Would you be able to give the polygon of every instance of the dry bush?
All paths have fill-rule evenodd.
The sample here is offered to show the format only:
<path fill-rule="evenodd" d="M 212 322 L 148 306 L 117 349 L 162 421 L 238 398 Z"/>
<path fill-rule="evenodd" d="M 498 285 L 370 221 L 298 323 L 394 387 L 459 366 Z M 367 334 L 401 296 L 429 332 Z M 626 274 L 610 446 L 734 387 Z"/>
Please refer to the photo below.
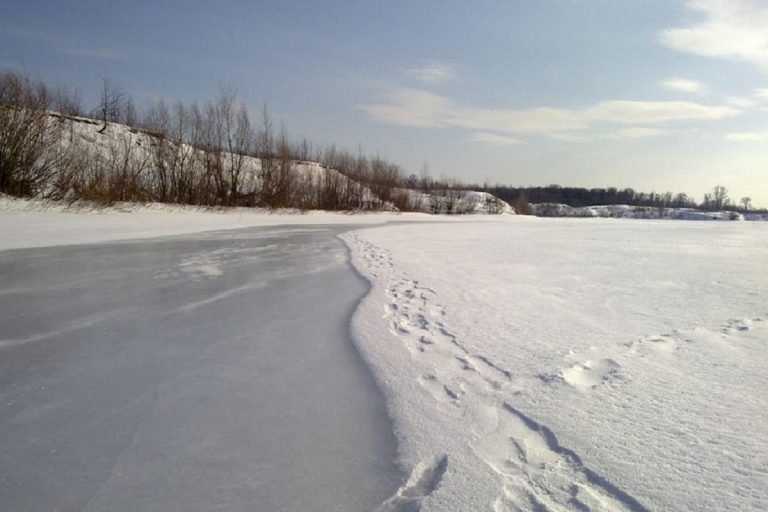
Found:
<path fill-rule="evenodd" d="M 55 171 L 60 156 L 58 151 L 51 150 L 59 143 L 61 135 L 60 125 L 50 119 L 47 112 L 51 101 L 51 95 L 44 83 L 10 73 L 0 74 L 0 191 L 11 195 L 31 197 L 44 191 Z"/>

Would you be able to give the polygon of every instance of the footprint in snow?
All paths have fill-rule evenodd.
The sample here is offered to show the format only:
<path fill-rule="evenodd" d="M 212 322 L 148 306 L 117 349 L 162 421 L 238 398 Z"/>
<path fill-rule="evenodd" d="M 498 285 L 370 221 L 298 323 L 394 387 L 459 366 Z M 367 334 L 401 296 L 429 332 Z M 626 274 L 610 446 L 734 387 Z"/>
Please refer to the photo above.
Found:
<path fill-rule="evenodd" d="M 621 371 L 621 367 L 615 360 L 609 359 L 601 359 L 596 361 L 588 361 L 576 364 L 566 369 L 561 371 L 561 376 L 564 382 L 573 387 L 581 391 L 588 391 L 600 385 L 608 385 L 624 379 Z"/>

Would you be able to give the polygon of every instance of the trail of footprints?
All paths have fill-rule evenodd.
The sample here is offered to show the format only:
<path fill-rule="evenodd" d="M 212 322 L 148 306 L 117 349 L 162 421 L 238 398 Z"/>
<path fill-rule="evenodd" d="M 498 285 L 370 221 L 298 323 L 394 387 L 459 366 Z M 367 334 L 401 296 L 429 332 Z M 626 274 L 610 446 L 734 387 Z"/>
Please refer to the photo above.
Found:
<path fill-rule="evenodd" d="M 470 433 L 467 440 L 471 450 L 498 475 L 502 483 L 499 495 L 491 505 L 496 512 L 520 510 L 587 510 L 642 511 L 647 510 L 637 500 L 585 466 L 574 452 L 561 446 L 552 432 L 506 402 L 505 398 L 520 389 L 516 384 L 529 377 L 517 377 L 485 355 L 472 352 L 447 328 L 445 308 L 436 302 L 436 292 L 394 269 L 391 259 L 386 252 L 352 234 L 346 239 L 356 245 L 373 276 L 385 278 L 387 302 L 383 314 L 392 335 L 402 341 L 414 359 L 421 359 L 419 367 L 431 369 L 417 378 L 418 384 L 440 404 L 464 408 L 462 412 L 478 419 L 477 424 L 483 425 L 482 431 Z M 399 493 L 381 510 L 418 510 L 418 504 Z M 430 492 L 439 487 L 440 480 L 448 465 L 448 456 L 444 456 L 428 473 L 438 475 L 430 484 Z M 413 474 L 425 471 L 423 467 L 416 467 Z M 419 500 L 430 493 L 419 493 Z"/>
<path fill-rule="evenodd" d="M 441 362 L 450 361 L 448 374 L 453 374 L 455 370 L 460 370 L 458 377 L 449 375 L 441 376 L 436 368 L 447 368 L 442 364 L 436 365 L 433 372 L 420 376 L 417 381 L 439 401 L 458 402 L 466 392 L 465 387 L 480 382 L 486 388 L 493 390 L 499 389 L 507 382 L 513 381 L 510 372 L 499 367 L 484 355 L 471 353 L 444 324 L 445 308 L 435 302 L 436 293 L 403 275 L 385 288 L 388 301 L 384 314 L 385 319 L 389 322 L 391 334 L 401 339 L 404 344 L 414 357 L 424 354 Z"/>

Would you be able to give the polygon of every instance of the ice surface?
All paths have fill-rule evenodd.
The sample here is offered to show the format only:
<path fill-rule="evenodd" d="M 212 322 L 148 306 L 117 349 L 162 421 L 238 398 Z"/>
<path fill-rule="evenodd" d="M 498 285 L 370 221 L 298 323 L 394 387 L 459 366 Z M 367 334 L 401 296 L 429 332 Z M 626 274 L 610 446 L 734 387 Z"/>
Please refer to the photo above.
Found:
<path fill-rule="evenodd" d="M 386 395 L 400 445 L 401 463 L 416 482 L 427 467 L 438 478 L 406 503 L 395 496 L 383 510 L 404 510 L 416 505 L 425 510 L 768 510 L 768 309 L 768 225 L 760 223 L 724 223 L 597 219 L 593 220 L 507 218 L 503 222 L 388 226 L 361 230 L 343 237 L 352 249 L 354 265 L 372 282 L 372 289 L 355 314 L 352 333 Z"/>
<path fill-rule="evenodd" d="M 470 221 L 469 217 L 435 216 L 423 213 L 298 211 L 292 210 L 268 210 L 253 208 L 233 208 L 211 209 L 188 206 L 151 203 L 144 205 L 124 203 L 107 208 L 87 208 L 83 206 L 67 207 L 64 203 L 42 200 L 16 199 L 0 194 L 0 250 L 94 243 L 119 240 L 147 238 L 251 227 L 286 226 L 383 224 L 391 221 L 403 222 L 407 221 L 454 222 Z M 489 216 L 488 221 L 501 220 L 501 216 Z"/>
<path fill-rule="evenodd" d="M 188 511 L 371 510 L 393 493 L 402 480 L 395 464 L 395 443 L 382 397 L 349 339 L 348 322 L 357 299 L 365 293 L 365 284 L 346 264 L 346 247 L 334 237 L 341 228 L 311 227 L 253 229 L 148 241 L 8 251 L 0 252 L 0 511 Z"/>

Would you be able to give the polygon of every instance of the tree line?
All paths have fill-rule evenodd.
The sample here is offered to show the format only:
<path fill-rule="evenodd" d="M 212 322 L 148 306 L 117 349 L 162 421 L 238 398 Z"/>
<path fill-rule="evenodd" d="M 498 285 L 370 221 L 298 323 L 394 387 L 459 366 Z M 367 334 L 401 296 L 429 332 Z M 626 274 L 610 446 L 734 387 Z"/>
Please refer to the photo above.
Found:
<path fill-rule="evenodd" d="M 128 94 L 110 79 L 102 79 L 98 104 L 86 112 L 78 90 L 52 86 L 16 73 L 0 73 L 0 192 L 21 197 L 43 197 L 68 201 L 87 200 L 109 204 L 116 201 L 157 202 L 213 206 L 238 206 L 338 210 L 396 209 L 401 211 L 426 210 L 435 213 L 469 213 L 475 205 L 462 194 L 467 189 L 485 191 L 512 205 L 518 213 L 532 213 L 530 203 L 560 203 L 575 207 L 616 204 L 661 208 L 692 208 L 747 211 L 753 208 L 748 196 L 734 204 L 725 188 L 718 185 L 699 203 L 684 193 L 643 193 L 630 188 L 530 187 L 467 185 L 455 179 L 435 179 L 428 173 L 426 164 L 419 174 L 407 174 L 401 167 L 377 155 L 372 156 L 331 146 L 317 149 L 308 140 L 292 141 L 284 126 L 277 127 L 265 104 L 255 116 L 238 100 L 235 90 L 222 86 L 217 97 L 204 103 L 156 100 L 139 112 Z M 487 204 L 488 212 L 502 211 L 502 203 Z M 91 130 L 83 130 L 82 125 L 93 125 Z"/>
<path fill-rule="evenodd" d="M 277 127 L 265 104 L 255 117 L 229 87 L 222 87 L 217 97 L 204 103 L 154 101 L 140 114 L 127 94 L 109 79 L 103 79 L 99 104 L 86 113 L 77 90 L 48 87 L 44 82 L 13 73 L 0 74 L 0 192 L 23 197 L 37 196 L 70 201 L 85 200 L 107 203 L 118 201 L 157 202 L 213 206 L 249 206 L 333 210 L 422 209 L 420 196 L 407 191 L 404 170 L 381 157 L 356 154 L 333 146 L 315 149 L 308 140 L 292 141 L 284 127 Z"/>
<path fill-rule="evenodd" d="M 741 198 L 737 203 L 729 197 L 727 188 L 719 185 L 714 187 L 710 193 L 705 194 L 700 203 L 685 193 L 666 192 L 662 193 L 652 192 L 648 193 L 636 191 L 631 188 L 620 189 L 611 187 L 607 188 L 564 187 L 556 185 L 533 187 L 513 187 L 498 185 L 483 187 L 487 191 L 514 206 L 517 211 L 522 213 L 530 209 L 530 204 L 551 203 L 565 204 L 572 207 L 579 207 L 623 204 L 632 206 L 656 208 L 688 208 L 712 211 L 724 210 L 745 212 L 754 211 L 750 197 Z"/>

